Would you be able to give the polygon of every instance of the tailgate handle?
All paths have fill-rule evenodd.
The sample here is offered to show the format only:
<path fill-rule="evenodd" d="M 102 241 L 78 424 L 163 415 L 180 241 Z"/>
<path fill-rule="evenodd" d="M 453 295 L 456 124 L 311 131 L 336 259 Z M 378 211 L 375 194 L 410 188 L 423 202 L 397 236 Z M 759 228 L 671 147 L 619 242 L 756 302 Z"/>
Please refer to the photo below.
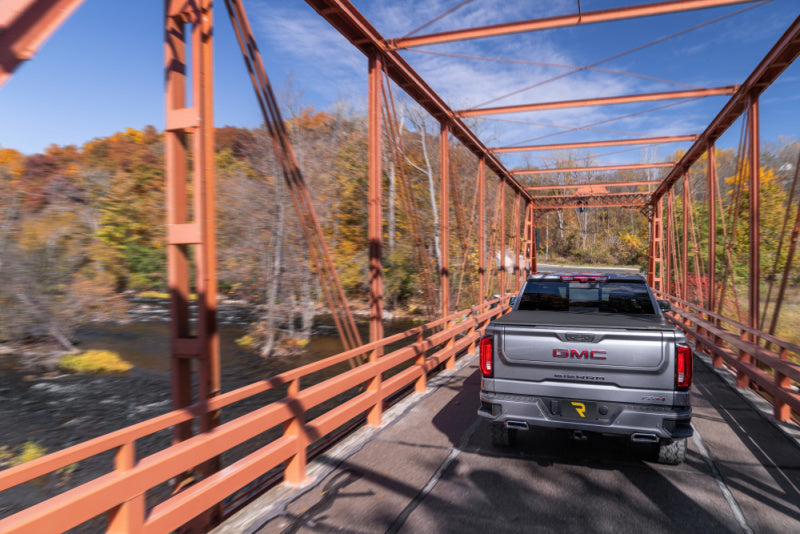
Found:
<path fill-rule="evenodd" d="M 599 337 L 591 334 L 586 334 L 566 333 L 565 337 L 567 341 L 582 342 L 594 342 Z"/>

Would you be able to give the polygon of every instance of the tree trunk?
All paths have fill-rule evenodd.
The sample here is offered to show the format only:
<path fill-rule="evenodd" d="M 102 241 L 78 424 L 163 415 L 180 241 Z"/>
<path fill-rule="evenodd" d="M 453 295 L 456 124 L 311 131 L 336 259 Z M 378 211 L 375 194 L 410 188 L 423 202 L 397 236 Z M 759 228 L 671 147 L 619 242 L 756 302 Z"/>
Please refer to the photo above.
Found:
<path fill-rule="evenodd" d="M 276 336 L 275 322 L 279 282 L 281 275 L 284 236 L 285 232 L 285 204 L 279 196 L 278 201 L 278 215 L 273 240 L 273 247 L 274 253 L 270 279 L 267 290 L 267 301 L 264 321 L 266 336 L 264 343 L 261 348 L 261 356 L 265 358 L 269 357 L 275 348 Z"/>

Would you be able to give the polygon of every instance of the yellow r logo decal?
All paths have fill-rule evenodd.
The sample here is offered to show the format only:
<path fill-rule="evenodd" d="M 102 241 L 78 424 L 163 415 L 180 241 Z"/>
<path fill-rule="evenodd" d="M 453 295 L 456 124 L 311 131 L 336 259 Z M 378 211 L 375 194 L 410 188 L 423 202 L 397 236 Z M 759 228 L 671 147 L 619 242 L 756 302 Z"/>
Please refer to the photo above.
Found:
<path fill-rule="evenodd" d="M 580 416 L 581 418 L 585 418 L 585 414 L 586 408 L 584 404 L 579 402 L 572 402 L 571 404 L 573 405 Z"/>

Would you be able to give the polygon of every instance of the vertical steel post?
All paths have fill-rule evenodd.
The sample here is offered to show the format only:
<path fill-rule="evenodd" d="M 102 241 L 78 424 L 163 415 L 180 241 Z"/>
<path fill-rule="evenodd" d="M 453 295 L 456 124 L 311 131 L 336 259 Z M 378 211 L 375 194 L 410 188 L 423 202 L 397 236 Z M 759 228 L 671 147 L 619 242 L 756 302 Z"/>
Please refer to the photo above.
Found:
<path fill-rule="evenodd" d="M 675 210 L 675 201 L 674 188 L 671 188 L 667 193 L 665 202 L 667 215 L 663 216 L 667 223 L 662 223 L 662 228 L 664 232 L 663 244 L 663 256 L 664 260 L 662 264 L 662 285 L 661 290 L 672 295 L 676 294 L 675 288 L 676 286 L 672 271 L 670 260 L 674 258 L 675 248 L 674 238 Z"/>
<path fill-rule="evenodd" d="M 370 341 L 375 341 L 383 338 L 383 293 L 382 260 L 383 230 L 382 225 L 382 169 L 381 146 L 381 112 L 380 97 L 381 93 L 382 59 L 376 50 L 369 58 L 368 133 L 369 202 L 368 213 L 369 222 L 368 227 L 370 282 Z"/>
<path fill-rule="evenodd" d="M 650 248 L 648 266 L 648 284 L 655 289 L 662 290 L 663 262 L 663 198 L 657 201 L 653 206 L 653 210 L 650 220 Z"/>
<path fill-rule="evenodd" d="M 521 247 L 520 209 L 521 197 L 518 191 L 515 194 L 514 213 L 513 217 L 515 246 L 514 249 L 515 253 L 514 264 L 514 291 L 515 293 L 519 291 L 521 281 L 520 280 L 521 271 L 520 260 L 519 262 Z M 524 230 L 524 222 L 522 227 Z"/>
<path fill-rule="evenodd" d="M 191 242 L 200 240 L 196 226 L 189 226 L 187 178 L 189 132 L 191 124 L 178 124 L 181 113 L 186 109 L 186 31 L 183 16 L 179 11 L 173 11 L 172 4 L 180 6 L 179 2 L 168 0 L 165 39 L 166 91 L 166 120 L 165 143 L 167 221 L 167 274 L 170 296 L 171 384 L 173 408 L 178 409 L 188 406 L 192 399 L 191 384 L 192 358 L 200 353 L 199 341 L 193 337 L 189 317 L 189 247 Z M 173 442 L 180 442 L 192 436 L 191 421 L 173 427 Z M 197 239 L 189 239 L 176 235 L 177 230 L 191 228 Z"/>
<path fill-rule="evenodd" d="M 167 78 L 166 127 L 168 279 L 171 297 L 171 338 L 173 378 L 173 403 L 176 408 L 186 407 L 191 401 L 191 360 L 198 364 L 198 400 L 207 400 L 219 393 L 219 344 L 216 319 L 216 256 L 214 214 L 214 182 L 212 68 L 212 16 L 210 0 L 188 5 L 189 11 L 181 11 L 185 3 L 174 0 L 167 0 L 166 61 Z M 189 318 L 190 263 L 189 250 L 193 245 L 198 311 L 197 331 L 193 336 Z M 191 24 L 192 54 L 192 107 L 186 107 L 186 24 Z M 201 418 L 201 430 L 206 431 L 216 426 L 218 414 L 210 412 Z M 192 433 L 188 424 L 176 428 L 175 439 L 181 441 Z M 191 168 L 192 182 L 190 187 L 187 180 L 190 163 L 188 145 L 190 138 L 192 149 Z M 188 211 L 190 203 L 193 208 L 191 220 Z"/>
<path fill-rule="evenodd" d="M 749 321 L 748 325 L 752 328 L 757 328 L 757 322 L 759 315 L 760 283 L 760 215 L 759 211 L 760 201 L 760 154 L 759 113 L 758 98 L 752 98 L 750 104 L 749 138 L 750 144 L 750 185 L 749 189 L 750 203 L 749 215 L 750 221 L 749 235 L 750 241 L 749 292 Z"/>
<path fill-rule="evenodd" d="M 440 200 L 441 204 L 440 211 L 440 238 L 442 270 L 441 275 L 441 293 L 442 317 L 447 317 L 450 313 L 449 255 L 449 198 L 450 176 L 450 150 L 449 139 L 450 127 L 448 123 L 441 123 L 440 138 Z M 447 370 L 455 370 L 455 354 L 453 353 L 447 358 L 445 366 Z M 449 349 L 454 346 L 455 341 L 452 337 L 444 346 Z M 452 321 L 447 321 L 444 326 L 446 330 L 452 326 Z"/>
<path fill-rule="evenodd" d="M 717 181 L 715 150 L 714 143 L 708 145 L 707 191 L 708 199 L 708 266 L 707 295 L 706 306 L 708 310 L 715 311 L 716 303 L 716 214 Z"/>
<path fill-rule="evenodd" d="M 530 241 L 531 245 L 530 254 L 530 273 L 538 273 L 538 264 L 537 247 L 538 245 L 536 235 L 537 221 L 535 216 L 535 212 L 533 202 L 530 202 L 528 207 L 530 214 Z"/>
<path fill-rule="evenodd" d="M 681 274 L 681 298 L 686 302 L 688 295 L 688 242 L 689 216 L 690 196 L 689 175 L 688 172 L 684 174 L 683 185 L 683 207 L 682 242 L 681 257 L 682 255 Z M 695 273 L 696 281 L 699 285 L 701 273 Z"/>
<path fill-rule="evenodd" d="M 441 301 L 441 312 L 443 317 L 449 315 L 450 311 L 449 262 L 449 183 L 450 161 L 449 138 L 449 125 L 443 121 L 440 132 L 440 246 L 441 266 L 440 279 Z"/>
<path fill-rule="evenodd" d="M 376 49 L 369 55 L 368 90 L 368 225 L 370 288 L 370 341 L 376 341 L 383 338 L 383 294 L 382 261 L 383 228 L 382 223 L 382 169 L 381 146 L 381 112 L 382 58 Z M 368 383 L 368 390 L 376 394 L 376 402 L 367 415 L 367 421 L 370 426 L 379 427 L 382 421 L 383 401 L 381 393 L 382 376 L 379 374 Z M 369 353 L 369 361 L 376 361 L 381 355 L 377 349 Z"/>
<path fill-rule="evenodd" d="M 478 269 L 479 277 L 479 304 L 484 302 L 486 298 L 486 264 L 485 249 L 486 245 L 485 240 L 485 204 L 486 200 L 485 189 L 485 158 L 481 157 L 479 161 L 478 182 L 478 245 L 479 265 Z"/>
<path fill-rule="evenodd" d="M 215 225 L 215 210 L 212 43 L 213 37 L 212 0 L 187 3 L 176 0 L 165 0 L 166 131 L 165 135 L 167 202 L 167 233 L 168 281 L 171 299 L 171 324 L 170 328 L 173 408 L 183 408 L 195 401 L 206 402 L 220 393 L 219 341 L 216 316 L 217 298 Z M 190 286 L 192 262 L 197 296 L 197 325 L 194 334 L 189 317 Z M 192 528 L 202 530 L 215 522 L 220 509 L 216 506 L 204 512 L 200 510 Z M 191 107 L 187 107 L 186 26 L 191 27 Z M 219 424 L 219 411 L 207 411 L 199 417 L 200 431 L 210 431 Z M 192 426 L 190 421 L 173 428 L 173 441 L 178 442 L 192 437 Z M 219 469 L 219 458 L 215 458 L 195 468 L 197 476 L 206 477 Z M 192 393 L 192 361 L 197 365 L 197 393 Z M 178 479 L 178 486 L 193 475 L 187 473 Z M 191 184 L 187 181 L 191 169 Z M 188 148 L 191 141 L 191 158 Z"/>
<path fill-rule="evenodd" d="M 498 193 L 500 197 L 500 239 L 499 266 L 499 294 L 502 298 L 506 293 L 506 264 L 505 260 L 506 252 L 506 232 L 507 228 L 506 221 L 505 198 L 506 196 L 505 183 L 502 178 L 499 183 Z"/>

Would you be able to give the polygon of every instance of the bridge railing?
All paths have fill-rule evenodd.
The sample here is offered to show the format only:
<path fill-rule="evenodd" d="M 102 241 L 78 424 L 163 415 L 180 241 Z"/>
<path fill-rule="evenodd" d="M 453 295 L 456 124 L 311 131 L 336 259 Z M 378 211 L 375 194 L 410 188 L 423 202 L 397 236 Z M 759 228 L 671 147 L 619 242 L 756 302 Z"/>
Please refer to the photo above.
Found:
<path fill-rule="evenodd" d="M 715 367 L 725 366 L 736 372 L 738 388 L 750 387 L 772 404 L 774 417 L 780 421 L 800 421 L 800 346 L 790 343 L 684 300 L 656 291 L 660 298 L 669 299 L 673 304 L 672 312 L 667 316 L 684 331 L 695 343 L 697 349 L 709 354 Z"/>
<path fill-rule="evenodd" d="M 108 512 L 108 530 L 116 532 L 170 532 L 196 518 L 199 514 L 216 506 L 267 472 L 280 470 L 286 483 L 298 485 L 306 481 L 306 457 L 310 446 L 365 414 L 369 425 L 380 426 L 384 400 L 411 385 L 419 392 L 425 391 L 427 374 L 441 365 L 452 370 L 457 355 L 466 351 L 473 352 L 489 321 L 509 310 L 506 297 L 493 300 L 412 329 L 283 373 L 218 396 L 209 401 L 171 412 L 0 472 L 0 491 L 55 473 L 73 464 L 113 451 L 113 467 L 110 472 L 0 520 L 0 532 L 39 532 L 71 529 Z M 137 442 L 208 413 L 278 387 L 286 388 L 286 396 L 200 434 L 137 460 Z M 144 500 L 147 492 L 269 431 L 275 436 L 255 450 L 213 474 L 168 497 L 149 509 Z M 300 380 L 358 358 L 367 359 L 364 363 L 304 388 Z M 349 392 L 351 397 L 339 403 L 329 401 Z M 384 354 L 388 347 L 403 342 L 405 346 Z"/>

